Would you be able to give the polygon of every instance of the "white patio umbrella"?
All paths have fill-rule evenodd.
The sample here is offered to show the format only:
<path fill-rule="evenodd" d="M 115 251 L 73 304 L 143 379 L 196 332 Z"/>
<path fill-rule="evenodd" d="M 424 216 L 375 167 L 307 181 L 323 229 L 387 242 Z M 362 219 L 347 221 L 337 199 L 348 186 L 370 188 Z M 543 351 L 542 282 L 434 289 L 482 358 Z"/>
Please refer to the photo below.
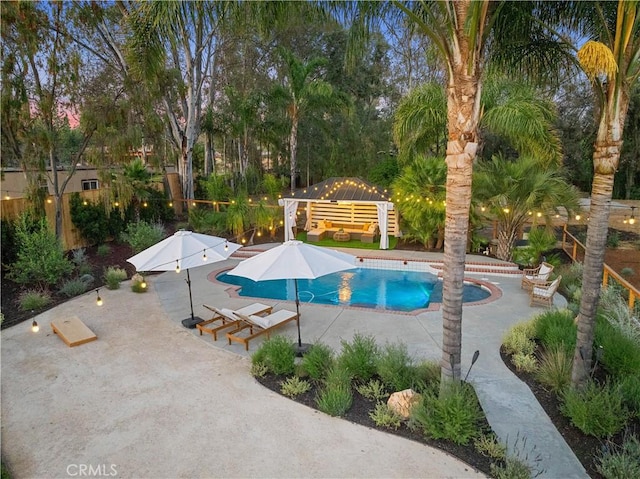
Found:
<path fill-rule="evenodd" d="M 332 273 L 356 268 L 356 256 L 329 249 L 311 245 L 295 240 L 290 240 L 276 247 L 240 262 L 238 266 L 227 272 L 227 274 L 249 278 L 254 281 L 258 281 L 282 279 L 294 279 L 296 310 L 298 316 L 298 352 L 302 353 L 305 349 L 302 344 L 300 332 L 299 314 L 298 279 L 314 279 Z"/>
<path fill-rule="evenodd" d="M 178 273 L 185 268 L 187 275 L 186 281 L 188 285 L 191 311 L 191 317 L 184 320 L 183 325 L 193 328 L 201 320 L 194 317 L 189 269 L 209 264 L 227 259 L 232 253 L 241 247 L 241 245 L 229 242 L 224 238 L 196 233 L 184 230 L 179 230 L 173 235 L 146 249 L 127 260 L 135 266 L 137 271 L 143 272 L 160 271 L 169 271 L 174 270 Z"/>

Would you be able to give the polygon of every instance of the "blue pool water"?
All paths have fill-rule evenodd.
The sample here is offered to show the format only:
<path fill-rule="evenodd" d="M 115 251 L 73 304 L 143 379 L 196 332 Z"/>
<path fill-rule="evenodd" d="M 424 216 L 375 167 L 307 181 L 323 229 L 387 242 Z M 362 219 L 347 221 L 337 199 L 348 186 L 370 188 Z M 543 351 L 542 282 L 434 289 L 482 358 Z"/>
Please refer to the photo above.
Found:
<path fill-rule="evenodd" d="M 359 268 L 354 270 L 330 274 L 313 280 L 298 280 L 299 297 L 301 302 L 335 305 L 364 307 L 398 311 L 409 311 L 428 307 L 431 302 L 442 302 L 442 283 L 432 274 L 424 272 L 414 272 Z M 217 276 L 219 281 L 241 287 L 240 296 L 255 297 L 282 300 L 295 300 L 295 286 L 293 280 L 274 280 L 255 282 L 249 279 L 224 273 Z M 488 297 L 491 293 L 475 285 L 465 284 L 463 296 L 464 302 L 479 301 Z"/>

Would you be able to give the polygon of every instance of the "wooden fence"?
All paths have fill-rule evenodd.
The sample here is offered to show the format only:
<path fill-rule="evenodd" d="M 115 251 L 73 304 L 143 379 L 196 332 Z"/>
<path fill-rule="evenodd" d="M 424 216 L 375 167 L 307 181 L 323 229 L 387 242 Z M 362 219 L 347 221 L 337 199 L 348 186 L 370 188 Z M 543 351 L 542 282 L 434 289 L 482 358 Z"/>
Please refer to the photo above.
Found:
<path fill-rule="evenodd" d="M 602 285 L 607 286 L 610 280 L 616 281 L 623 289 L 627 290 L 629 295 L 628 304 L 629 308 L 633 309 L 635 304 L 636 298 L 640 297 L 640 291 L 633 286 L 605 263 L 603 273 Z M 565 223 L 563 230 L 562 249 L 575 261 L 583 262 L 584 258 L 585 247 L 580 241 L 567 231 Z"/>

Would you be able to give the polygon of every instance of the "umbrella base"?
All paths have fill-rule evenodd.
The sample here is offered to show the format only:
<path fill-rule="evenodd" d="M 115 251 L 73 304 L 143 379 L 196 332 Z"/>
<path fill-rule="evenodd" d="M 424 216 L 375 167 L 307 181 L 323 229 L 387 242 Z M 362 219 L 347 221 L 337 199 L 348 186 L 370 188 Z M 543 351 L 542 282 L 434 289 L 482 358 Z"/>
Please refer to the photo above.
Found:
<path fill-rule="evenodd" d="M 182 320 L 182 325 L 187 328 L 191 329 L 195 329 L 196 325 L 204 321 L 203 319 L 196 316 L 197 317 L 190 317 L 186 319 Z"/>
<path fill-rule="evenodd" d="M 295 343 L 294 346 L 295 353 L 297 357 L 301 357 L 308 352 L 311 347 L 311 344 L 303 343 L 301 344 Z"/>

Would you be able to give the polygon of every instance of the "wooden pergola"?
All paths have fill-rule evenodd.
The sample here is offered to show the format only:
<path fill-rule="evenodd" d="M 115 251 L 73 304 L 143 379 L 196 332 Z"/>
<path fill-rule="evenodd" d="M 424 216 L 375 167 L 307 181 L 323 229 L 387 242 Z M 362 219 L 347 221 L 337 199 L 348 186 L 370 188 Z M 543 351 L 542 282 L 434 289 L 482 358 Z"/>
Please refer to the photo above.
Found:
<path fill-rule="evenodd" d="M 390 200 L 390 193 L 386 190 L 382 190 L 359 178 L 353 177 L 333 177 L 316 184 L 297 190 L 286 197 L 279 200 L 279 204 L 284 207 L 285 241 L 295 239 L 293 229 L 297 224 L 297 217 L 300 209 L 304 211 L 306 217 L 304 230 L 308 231 L 316 227 L 320 220 L 330 221 L 342 224 L 362 225 L 369 223 L 377 223 L 380 231 L 380 249 L 388 249 L 388 235 L 399 236 L 399 228 L 393 204 Z M 304 208 L 300 203 L 305 203 Z"/>

